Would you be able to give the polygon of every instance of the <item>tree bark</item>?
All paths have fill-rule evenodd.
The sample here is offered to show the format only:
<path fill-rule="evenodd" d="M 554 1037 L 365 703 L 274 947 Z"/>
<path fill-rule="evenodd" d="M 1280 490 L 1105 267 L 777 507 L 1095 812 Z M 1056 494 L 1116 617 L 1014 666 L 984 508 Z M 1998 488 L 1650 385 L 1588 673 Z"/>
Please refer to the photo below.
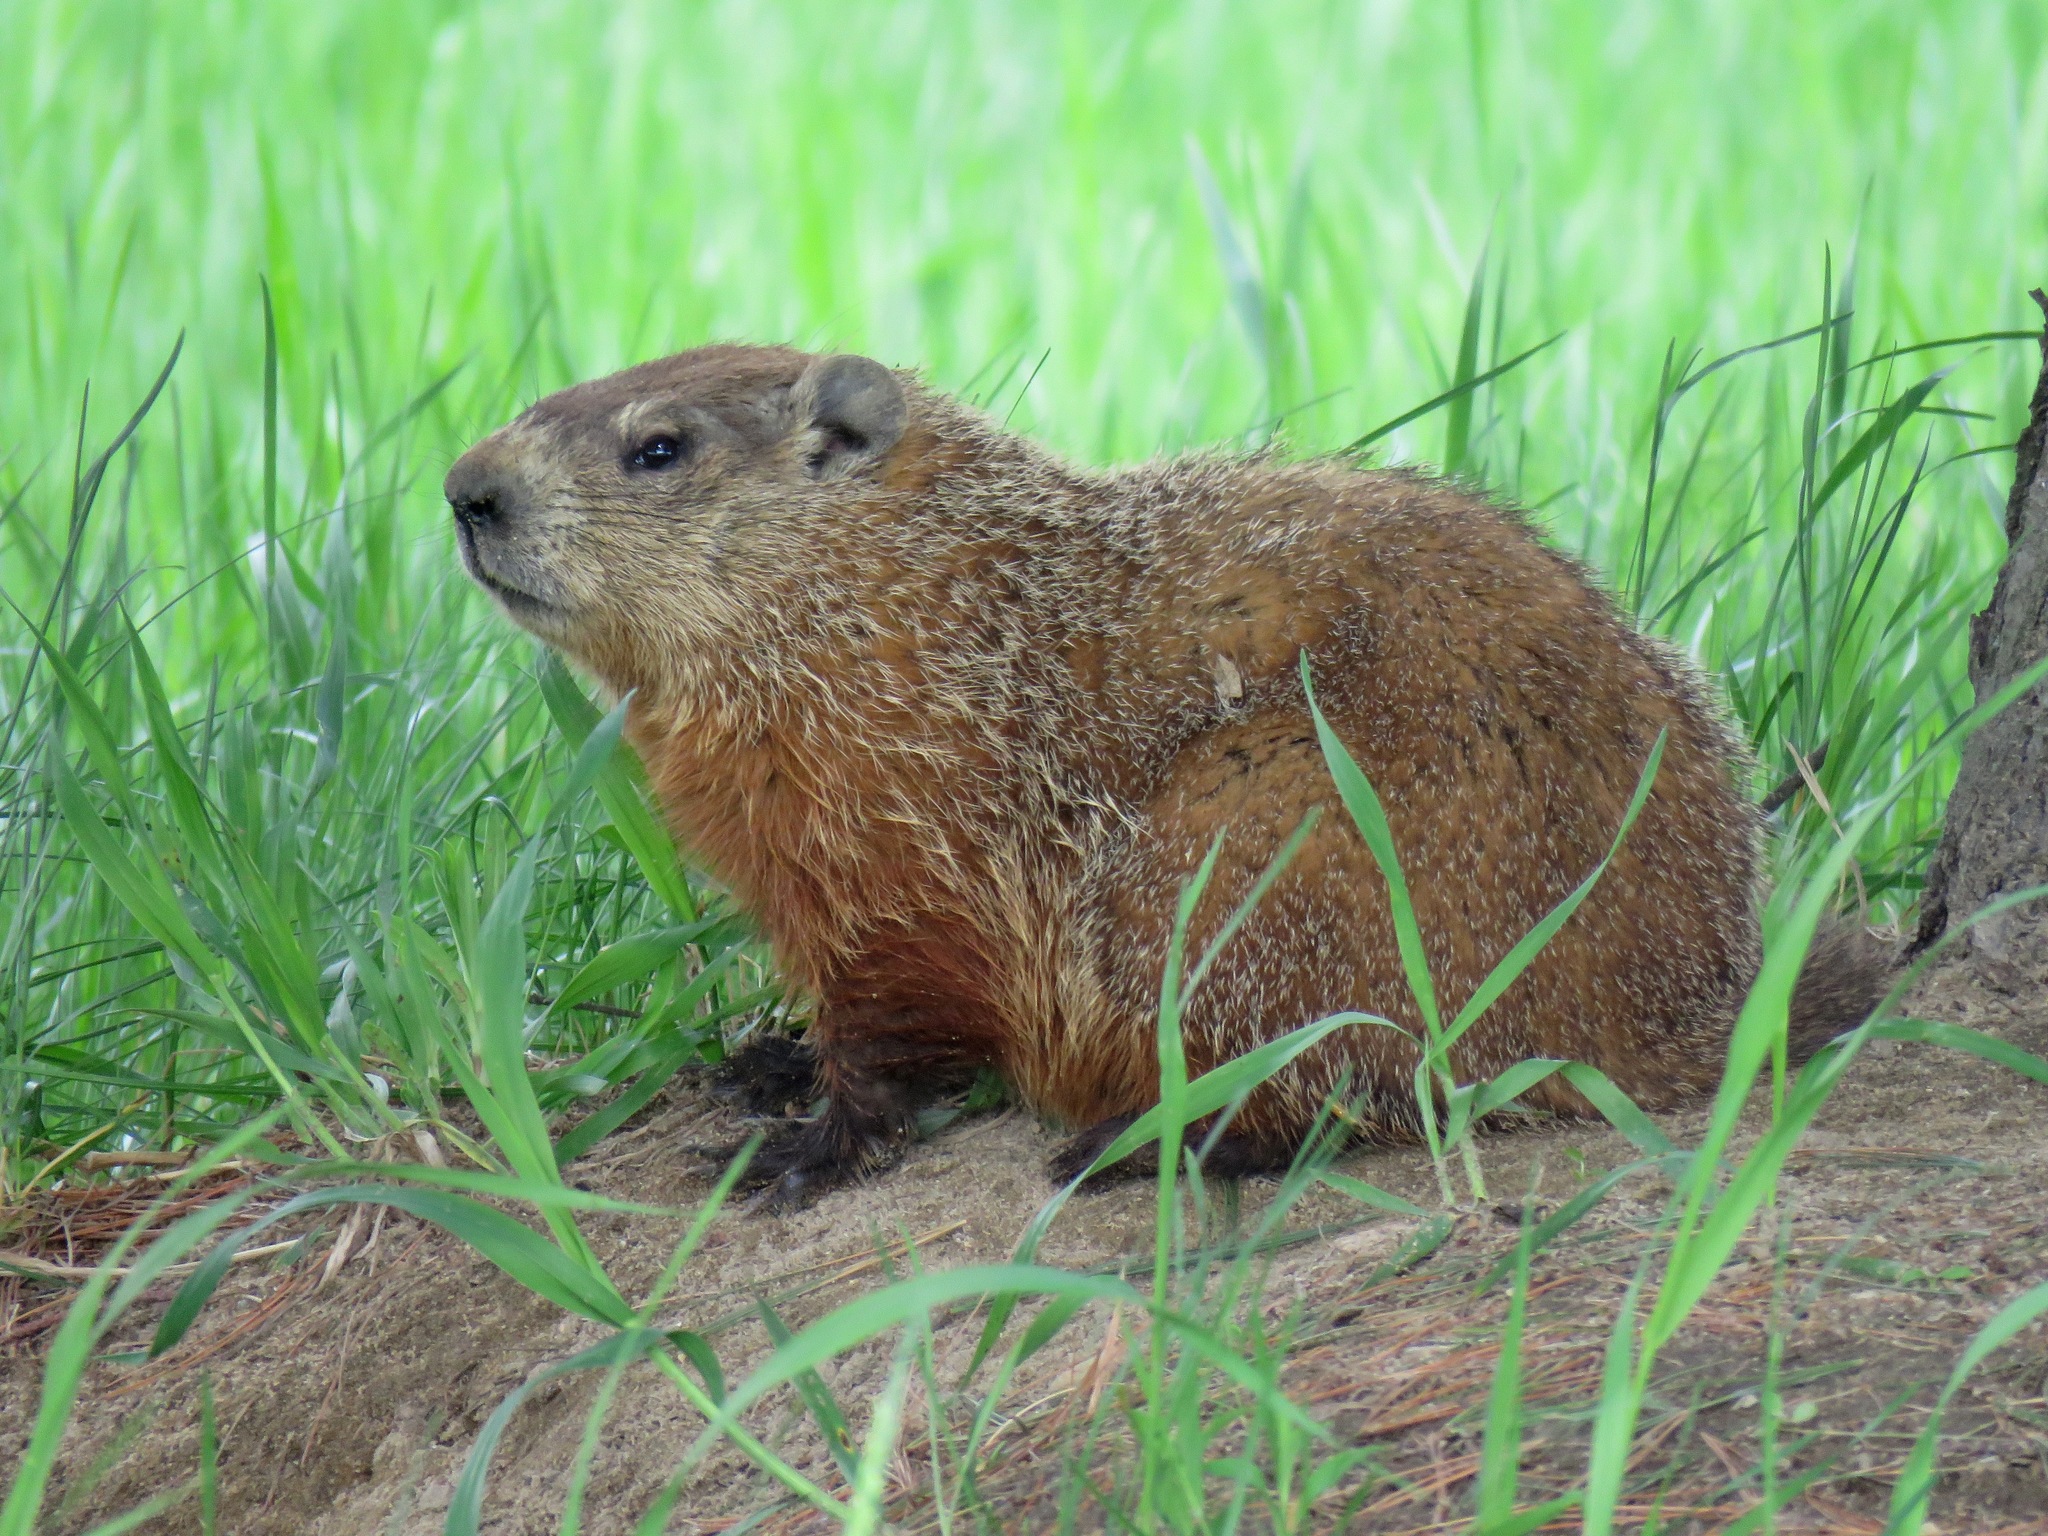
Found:
<path fill-rule="evenodd" d="M 1913 950 L 1922 950 L 1999 895 L 2048 882 L 2048 682 L 2015 701 L 1966 742 L 1940 842 L 1928 870 Z M 2017 447 L 2015 478 L 2006 511 L 2007 554 L 1989 606 L 1972 621 L 1969 672 L 1977 699 L 1982 702 L 2048 653 L 2048 329 L 2041 340 L 2043 367 Z M 2048 962 L 2048 900 L 2020 904 L 1974 925 L 1960 942 L 1991 969 L 2016 980 Z M 2037 288 L 2031 295 L 2048 318 L 2048 296 Z"/>

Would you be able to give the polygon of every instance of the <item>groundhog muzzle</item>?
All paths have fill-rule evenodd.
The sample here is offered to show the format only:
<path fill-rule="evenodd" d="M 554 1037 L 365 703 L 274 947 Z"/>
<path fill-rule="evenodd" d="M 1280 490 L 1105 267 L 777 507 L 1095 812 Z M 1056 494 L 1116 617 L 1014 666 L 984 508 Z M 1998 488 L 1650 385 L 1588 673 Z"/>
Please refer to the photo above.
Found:
<path fill-rule="evenodd" d="M 1338 1009 L 1379 1013 L 1397 1025 L 1340 1029 L 1250 1096 L 1211 1152 L 1212 1171 L 1239 1172 L 1286 1162 L 1331 1094 L 1344 1093 L 1367 1137 L 1412 1135 L 1419 1018 L 1403 975 L 1384 879 L 1337 797 L 1312 728 L 1298 663 L 1306 652 L 1320 705 L 1383 799 L 1446 1015 L 1607 852 L 1659 732 L 1668 743 L 1646 807 L 1592 896 L 1451 1053 L 1461 1082 L 1543 1055 L 1593 1064 L 1644 1106 L 1664 1106 L 1715 1081 L 1734 1016 L 1760 962 L 1757 892 L 1761 819 L 1736 782 L 1743 754 L 1707 684 L 1679 653 L 1632 628 L 1577 564 L 1541 543 L 1520 516 L 1427 476 L 1324 460 L 1198 455 L 1099 473 L 1074 468 L 967 407 L 867 358 L 712 345 L 552 394 L 461 457 L 445 483 L 467 569 L 509 615 L 632 702 L 627 729 L 681 843 L 748 908 L 817 1012 L 806 1036 L 826 1111 L 763 1150 L 751 1172 L 790 1199 L 885 1163 L 910 1136 L 919 1099 L 989 1065 L 1032 1107 L 1080 1131 L 1054 1167 L 1074 1171 L 1156 1098 L 1157 996 L 1178 895 L 1220 832 L 1222 854 L 1188 933 L 1197 954 L 1314 806 L 1325 810 L 1299 853 L 1200 986 L 1183 1021 L 1194 1075 Z M 1795 1006 L 1795 1041 L 1812 1044 L 1865 1016 L 1883 979 L 1871 952 L 1839 933 L 1817 948 Z M 1564 1115 L 1592 1111 L 1555 1076 L 1525 1098 Z"/>

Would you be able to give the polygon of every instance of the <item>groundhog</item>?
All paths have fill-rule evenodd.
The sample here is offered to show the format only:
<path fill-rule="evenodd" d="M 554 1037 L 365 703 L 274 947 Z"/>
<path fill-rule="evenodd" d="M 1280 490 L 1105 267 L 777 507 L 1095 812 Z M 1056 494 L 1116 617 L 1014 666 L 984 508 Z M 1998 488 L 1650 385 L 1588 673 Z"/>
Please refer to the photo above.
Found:
<path fill-rule="evenodd" d="M 1305 844 L 1201 984 L 1182 1021 L 1190 1075 L 1341 1009 L 1391 1020 L 1340 1029 L 1252 1094 L 1211 1145 L 1210 1171 L 1231 1175 L 1287 1162 L 1334 1093 L 1364 1137 L 1415 1132 L 1419 1018 L 1397 950 L 1386 880 L 1337 796 L 1301 682 L 1305 654 L 1318 703 L 1383 800 L 1446 1019 L 1511 948 L 1605 857 L 1660 731 L 1667 743 L 1646 807 L 1590 898 L 1451 1052 L 1459 1081 L 1486 1079 L 1531 1056 L 1591 1063 L 1645 1107 L 1664 1106 L 1715 1083 L 1734 1016 L 1759 966 L 1759 815 L 1736 781 L 1745 757 L 1708 685 L 1678 652 L 1633 628 L 1578 564 L 1542 543 L 1522 516 L 1444 481 L 1341 459 L 1201 454 L 1102 472 L 1077 469 L 962 403 L 866 357 L 725 344 L 688 351 L 552 394 L 462 456 L 445 481 L 466 568 L 512 618 L 630 701 L 627 731 L 681 842 L 750 912 L 816 1010 L 805 1037 L 825 1109 L 762 1149 L 751 1174 L 793 1199 L 885 1164 L 911 1135 L 920 1100 L 985 1065 L 1034 1109 L 1079 1131 L 1054 1166 L 1075 1173 L 1157 1097 L 1156 1019 L 1178 896 L 1219 836 L 1222 850 L 1188 932 L 1196 956 L 1312 809 L 1323 810 Z M 1795 1002 L 1794 1043 L 1814 1043 L 1867 1015 L 1883 979 L 1870 953 L 1837 936 L 1817 948 Z M 1570 1116 L 1592 1108 L 1556 1076 L 1525 1101 Z"/>

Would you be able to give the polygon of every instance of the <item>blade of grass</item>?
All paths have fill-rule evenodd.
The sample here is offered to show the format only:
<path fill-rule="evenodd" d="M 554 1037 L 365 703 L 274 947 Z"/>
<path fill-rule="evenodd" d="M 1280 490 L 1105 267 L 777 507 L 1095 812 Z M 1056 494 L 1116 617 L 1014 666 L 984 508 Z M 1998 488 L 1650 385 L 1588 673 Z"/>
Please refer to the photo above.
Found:
<path fill-rule="evenodd" d="M 1504 1526 L 1513 1516 L 1519 1484 L 1523 1387 L 1521 1355 L 1534 1233 L 1525 1202 L 1520 1234 L 1513 1257 L 1513 1278 L 1488 1405 L 1482 1443 L 1474 1521 L 1479 1533 L 1490 1533 Z"/>
<path fill-rule="evenodd" d="M 1504 376 L 1562 339 L 1567 332 L 1559 332 L 1505 362 L 1483 371 L 1380 425 L 1348 443 L 1341 451 L 1348 454 L 1360 453 L 1410 423 L 1471 394 L 1475 390 Z"/>

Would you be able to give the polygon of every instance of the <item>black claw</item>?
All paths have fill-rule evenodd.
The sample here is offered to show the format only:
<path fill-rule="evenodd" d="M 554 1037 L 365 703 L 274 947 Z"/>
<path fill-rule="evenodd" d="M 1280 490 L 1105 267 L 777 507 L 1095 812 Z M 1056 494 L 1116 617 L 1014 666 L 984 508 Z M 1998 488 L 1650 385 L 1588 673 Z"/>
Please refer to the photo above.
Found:
<path fill-rule="evenodd" d="M 850 1183 L 887 1163 L 891 1149 L 877 1148 L 850 1154 L 843 1145 L 844 1130 L 824 1119 L 787 1127 L 761 1147 L 742 1174 L 737 1188 L 757 1192 L 747 1208 L 784 1211 L 802 1208 L 829 1190 Z"/>
<path fill-rule="evenodd" d="M 756 1152 L 740 1176 L 739 1187 L 746 1189 L 759 1189 L 779 1181 L 784 1174 L 805 1160 L 807 1126 L 792 1125 L 783 1128 L 757 1148 Z"/>
<path fill-rule="evenodd" d="M 815 1117 L 795 1118 L 791 1111 L 807 1111 L 820 1088 L 817 1060 L 809 1047 L 785 1037 L 770 1035 L 733 1059 L 720 1074 L 719 1096 L 740 1101 L 758 1113 L 775 1112 L 786 1116 L 742 1171 L 736 1188 L 758 1192 L 748 1208 L 790 1210 L 807 1204 L 826 1191 L 873 1173 L 893 1161 L 916 1132 L 915 1102 L 902 1084 L 871 1076 L 839 1074 L 830 1100 Z"/>

